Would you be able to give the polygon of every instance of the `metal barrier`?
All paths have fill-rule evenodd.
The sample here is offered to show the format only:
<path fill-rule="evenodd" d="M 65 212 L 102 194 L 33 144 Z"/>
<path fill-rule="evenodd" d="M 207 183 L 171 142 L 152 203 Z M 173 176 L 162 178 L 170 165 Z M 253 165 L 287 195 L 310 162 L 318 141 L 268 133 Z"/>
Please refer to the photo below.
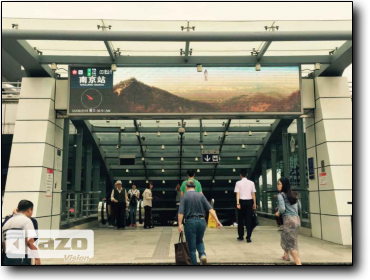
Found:
<path fill-rule="evenodd" d="M 61 215 L 62 221 L 69 222 L 72 220 L 94 216 L 97 216 L 98 212 L 98 207 L 100 199 L 99 196 L 101 192 L 100 191 L 92 192 L 80 192 L 66 191 L 61 193 L 63 198 L 62 201 L 62 213 Z M 63 200 L 65 196 L 65 202 Z"/>

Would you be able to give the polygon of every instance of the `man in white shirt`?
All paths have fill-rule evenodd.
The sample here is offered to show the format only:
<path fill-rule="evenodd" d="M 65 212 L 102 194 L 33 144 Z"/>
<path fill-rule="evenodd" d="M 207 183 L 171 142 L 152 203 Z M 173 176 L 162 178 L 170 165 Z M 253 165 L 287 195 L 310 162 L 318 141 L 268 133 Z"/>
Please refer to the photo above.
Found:
<path fill-rule="evenodd" d="M 9 219 L 7 221 L 2 228 L 2 237 L 3 247 L 6 254 L 4 261 L 4 265 L 31 265 L 31 260 L 26 254 L 28 248 L 32 250 L 38 250 L 34 244 L 34 238 L 36 235 L 33 223 L 30 218 L 33 213 L 33 202 L 26 200 L 21 200 L 18 205 L 17 212 Z M 7 249 L 5 244 L 12 244 L 17 242 L 21 242 L 21 239 L 24 239 L 26 252 L 19 252 L 19 246 L 12 246 Z M 40 265 L 40 259 L 35 257 L 35 265 Z"/>
<path fill-rule="evenodd" d="M 256 198 L 255 193 L 256 191 L 254 182 L 251 181 L 246 178 L 247 174 L 247 169 L 241 169 L 240 174 L 241 180 L 236 183 L 235 187 L 236 199 L 237 207 L 239 211 L 238 232 L 239 237 L 237 239 L 241 241 L 244 240 L 244 230 L 243 228 L 245 223 L 247 231 L 247 235 L 246 239 L 249 244 L 251 242 L 251 238 L 253 227 L 252 219 L 253 215 L 253 210 L 257 209 L 256 202 Z"/>

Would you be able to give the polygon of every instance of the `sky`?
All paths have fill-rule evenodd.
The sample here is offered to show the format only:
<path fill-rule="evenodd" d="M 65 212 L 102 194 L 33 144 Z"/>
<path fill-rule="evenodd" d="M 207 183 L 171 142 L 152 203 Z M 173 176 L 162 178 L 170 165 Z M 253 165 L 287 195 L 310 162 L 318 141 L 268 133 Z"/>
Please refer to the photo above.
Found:
<path fill-rule="evenodd" d="M 217 21 L 224 20 L 230 21 L 247 20 L 352 20 L 352 2 L 264 2 L 201 2 L 171 2 L 165 3 L 149 2 L 139 3 L 131 2 L 127 3 L 107 2 L 41 2 L 22 2 L 22 4 L 15 2 L 2 2 L 2 17 L 31 18 L 72 19 L 109 19 L 132 20 L 213 20 Z M 352 67 L 349 67 L 344 73 L 352 81 Z"/>

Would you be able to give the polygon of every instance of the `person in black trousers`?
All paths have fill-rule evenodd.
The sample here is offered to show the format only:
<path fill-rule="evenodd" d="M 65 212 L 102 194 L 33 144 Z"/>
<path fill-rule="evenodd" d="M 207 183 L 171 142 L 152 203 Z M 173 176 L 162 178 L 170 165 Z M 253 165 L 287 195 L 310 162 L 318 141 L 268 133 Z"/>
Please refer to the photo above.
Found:
<path fill-rule="evenodd" d="M 117 181 L 111 195 L 111 200 L 113 203 L 114 210 L 114 214 L 116 219 L 116 223 L 117 229 L 123 229 L 125 228 L 126 220 L 126 208 L 128 204 L 127 202 L 128 200 L 127 194 L 126 190 L 122 188 L 122 183 L 121 181 Z"/>
<path fill-rule="evenodd" d="M 238 218 L 238 233 L 239 237 L 237 239 L 241 241 L 244 240 L 244 224 L 247 230 L 247 235 L 246 239 L 248 243 L 250 243 L 253 229 L 253 211 L 257 208 L 256 203 L 256 198 L 255 193 L 256 191 L 254 182 L 251 181 L 246 178 L 248 172 L 243 168 L 240 173 L 241 180 L 236 183 L 235 188 L 237 208 L 239 209 Z"/>
<path fill-rule="evenodd" d="M 145 229 L 154 228 L 154 226 L 152 224 L 152 199 L 153 201 L 152 192 L 153 184 L 151 181 L 148 185 L 147 189 L 144 191 L 143 196 L 143 203 L 145 211 L 144 228 Z"/>

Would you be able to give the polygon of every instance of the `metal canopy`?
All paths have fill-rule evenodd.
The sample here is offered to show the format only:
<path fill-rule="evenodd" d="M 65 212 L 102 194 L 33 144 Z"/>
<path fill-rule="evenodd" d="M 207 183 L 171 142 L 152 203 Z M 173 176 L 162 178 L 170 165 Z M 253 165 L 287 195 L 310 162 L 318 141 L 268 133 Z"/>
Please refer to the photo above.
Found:
<path fill-rule="evenodd" d="M 352 20 L 330 21 L 176 21 L 136 21 L 114 20 L 63 20 L 2 18 L 2 31 L 3 49 L 17 61 L 10 67 L 18 67 L 17 63 L 21 64 L 30 76 L 54 76 L 48 65 L 57 63 L 59 69 L 55 72 L 66 77 L 66 66 L 70 64 L 85 64 L 108 65 L 114 63 L 120 66 L 138 66 L 169 67 L 173 66 L 190 67 L 200 64 L 207 66 L 252 66 L 259 62 L 263 66 L 305 65 L 301 67 L 312 69 L 315 63 L 323 64 L 322 69 L 331 66 L 322 75 L 337 75 L 342 73 L 342 68 L 352 61 L 352 48 L 346 48 L 345 52 L 340 51 L 343 44 L 352 45 Z"/>

